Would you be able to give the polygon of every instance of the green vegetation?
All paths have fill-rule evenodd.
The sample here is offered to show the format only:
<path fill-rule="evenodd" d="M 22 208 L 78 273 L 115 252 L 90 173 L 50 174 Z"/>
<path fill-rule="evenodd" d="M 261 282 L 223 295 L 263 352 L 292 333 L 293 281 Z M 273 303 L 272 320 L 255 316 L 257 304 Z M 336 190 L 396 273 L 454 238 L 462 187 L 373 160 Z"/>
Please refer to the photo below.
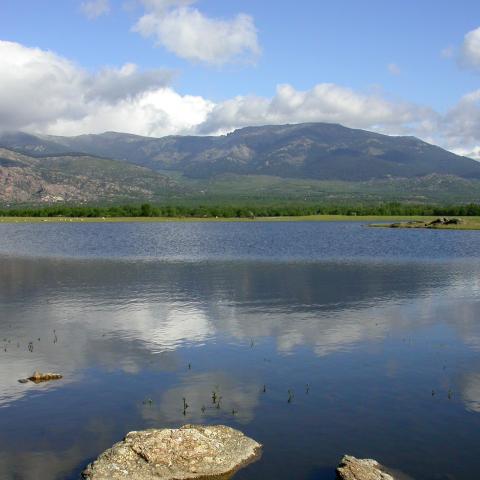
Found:
<path fill-rule="evenodd" d="M 244 204 L 268 204 L 272 205 L 285 204 L 346 205 L 383 204 L 391 202 L 420 205 L 458 205 L 468 203 L 480 198 L 480 181 L 450 176 L 432 175 L 421 178 L 395 178 L 366 181 L 351 181 L 286 178 L 264 175 L 220 175 L 207 179 L 193 179 L 179 173 L 165 170 L 158 173 L 169 176 L 176 185 L 183 188 L 183 193 L 176 198 L 204 204 Z M 170 197 L 169 203 L 175 203 L 174 199 Z M 157 203 L 146 199 L 152 203 Z"/>
<path fill-rule="evenodd" d="M 0 217 L 22 217 L 45 218 L 63 217 L 72 218 L 151 218 L 155 217 L 170 218 L 239 218 L 249 219 L 259 217 L 306 217 L 318 215 L 343 215 L 349 217 L 383 216 L 388 217 L 435 216 L 480 216 L 480 204 L 459 205 L 455 206 L 414 205 L 396 203 L 388 203 L 373 205 L 343 205 L 313 204 L 303 205 L 299 204 L 259 205 L 197 205 L 193 204 L 165 205 L 153 205 L 146 203 L 139 205 L 80 206 L 57 205 L 39 208 L 31 207 L 19 207 L 0 210 Z"/>

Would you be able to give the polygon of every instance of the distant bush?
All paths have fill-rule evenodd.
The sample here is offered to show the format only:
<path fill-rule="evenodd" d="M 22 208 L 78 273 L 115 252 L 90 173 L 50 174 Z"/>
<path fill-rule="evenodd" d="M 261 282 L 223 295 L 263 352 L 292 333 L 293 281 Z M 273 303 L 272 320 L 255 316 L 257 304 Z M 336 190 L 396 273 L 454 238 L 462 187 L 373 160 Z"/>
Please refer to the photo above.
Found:
<path fill-rule="evenodd" d="M 146 203 L 139 205 L 81 206 L 73 206 L 63 205 L 43 207 L 16 207 L 0 209 L 0 216 L 7 217 L 132 217 L 172 217 L 203 218 L 207 217 L 230 218 L 276 217 L 287 216 L 330 215 L 341 215 L 358 216 L 365 215 L 388 216 L 402 215 L 407 216 L 480 216 L 480 205 L 476 204 L 445 206 L 423 205 L 414 205 L 392 202 L 372 205 L 353 204 L 345 205 L 317 204 L 302 205 L 296 204 L 252 205 L 153 205 Z"/>

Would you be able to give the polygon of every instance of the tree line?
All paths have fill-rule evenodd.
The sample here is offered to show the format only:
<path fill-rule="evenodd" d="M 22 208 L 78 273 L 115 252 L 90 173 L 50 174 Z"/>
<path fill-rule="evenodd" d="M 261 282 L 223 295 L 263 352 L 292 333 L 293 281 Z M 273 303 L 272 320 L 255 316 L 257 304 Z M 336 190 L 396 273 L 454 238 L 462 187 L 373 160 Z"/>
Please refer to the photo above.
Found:
<path fill-rule="evenodd" d="M 147 203 L 135 205 L 85 206 L 71 206 L 65 205 L 38 207 L 12 207 L 0 209 L 0 217 L 83 217 L 87 218 L 106 217 L 146 217 L 225 218 L 243 218 L 320 215 L 360 215 L 393 216 L 397 215 L 412 216 L 480 216 L 480 204 L 453 205 L 449 206 L 423 205 L 414 205 L 392 202 L 373 205 L 352 204 L 348 205 L 331 205 L 327 204 L 313 205 L 282 204 L 274 205 L 154 205 Z"/>

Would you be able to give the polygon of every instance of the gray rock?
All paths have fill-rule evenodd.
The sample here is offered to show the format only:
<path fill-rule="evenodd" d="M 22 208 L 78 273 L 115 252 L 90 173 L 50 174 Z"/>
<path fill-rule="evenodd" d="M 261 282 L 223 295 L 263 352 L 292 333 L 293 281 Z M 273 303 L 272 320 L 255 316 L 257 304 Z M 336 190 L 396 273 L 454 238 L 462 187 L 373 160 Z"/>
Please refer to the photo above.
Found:
<path fill-rule="evenodd" d="M 462 220 L 463 219 L 457 218 L 450 218 L 452 219 L 448 219 L 445 223 L 445 225 L 458 225 L 463 223 Z"/>
<path fill-rule="evenodd" d="M 345 455 L 337 469 L 337 480 L 396 480 L 393 476 L 386 472 L 384 468 L 377 461 L 370 459 L 358 459 L 352 456 Z"/>
<path fill-rule="evenodd" d="M 82 474 L 83 479 L 96 480 L 181 480 L 213 477 L 227 480 L 239 469 L 260 457 L 262 446 L 242 433 L 227 426 L 208 426 L 186 425 L 178 429 L 154 429 L 128 433 L 125 439 L 100 455 L 97 460 L 88 466 Z"/>

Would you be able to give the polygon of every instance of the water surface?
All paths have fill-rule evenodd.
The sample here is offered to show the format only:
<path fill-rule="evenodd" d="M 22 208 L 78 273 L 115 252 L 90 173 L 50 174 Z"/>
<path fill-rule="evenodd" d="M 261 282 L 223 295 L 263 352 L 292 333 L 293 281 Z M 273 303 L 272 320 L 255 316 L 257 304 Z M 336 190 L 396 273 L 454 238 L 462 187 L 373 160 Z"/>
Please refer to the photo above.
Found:
<path fill-rule="evenodd" d="M 77 479 L 84 465 L 131 430 L 194 423 L 223 423 L 238 428 L 265 445 L 262 459 L 234 476 L 238 479 L 335 479 L 334 468 L 344 453 L 374 458 L 417 479 L 472 479 L 471 472 L 480 470 L 480 331 L 479 232 L 369 229 L 358 223 L 201 223 L 0 225 L 0 477 L 4 479 Z M 35 369 L 63 372 L 64 380 L 40 385 L 17 383 Z M 212 392 L 221 398 L 219 409 L 212 401 Z M 183 396 L 191 407 L 183 414 Z"/>

